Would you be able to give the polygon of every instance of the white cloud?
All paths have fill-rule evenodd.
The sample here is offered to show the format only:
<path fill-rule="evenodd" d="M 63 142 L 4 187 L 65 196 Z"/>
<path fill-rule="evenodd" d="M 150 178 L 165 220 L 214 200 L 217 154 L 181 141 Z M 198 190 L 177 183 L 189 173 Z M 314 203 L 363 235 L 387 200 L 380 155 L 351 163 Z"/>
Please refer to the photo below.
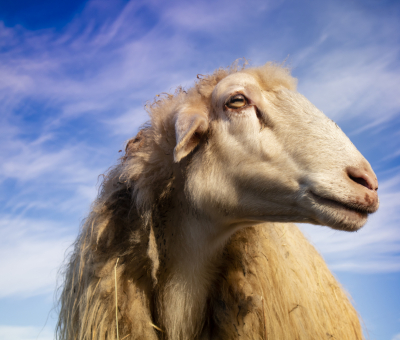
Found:
<path fill-rule="evenodd" d="M 397 91 L 400 85 L 400 68 L 397 64 L 400 52 L 399 46 L 392 32 L 400 29 L 397 19 L 388 17 L 384 22 L 379 16 L 374 16 L 358 9 L 338 6 L 331 9 L 335 15 L 324 13 L 326 23 L 322 28 L 319 38 L 311 45 L 292 57 L 295 70 L 301 66 L 303 75 L 300 81 L 300 90 L 315 104 L 333 119 L 340 120 L 362 116 L 361 127 L 368 125 L 372 127 L 386 121 L 399 114 L 400 108 L 400 101 Z M 341 18 L 340 23 L 336 22 L 339 16 Z M 375 29 L 379 24 L 379 30 Z"/>
<path fill-rule="evenodd" d="M 394 336 L 393 337 L 391 340 L 400 340 L 400 333 L 399 333 Z"/>
<path fill-rule="evenodd" d="M 70 235 L 67 231 L 66 226 L 54 221 L 27 219 L 21 219 L 13 217 L 4 217 L 0 219 L 0 259 L 0 271 L 3 273 L 0 282 L 0 298 L 8 296 L 17 296 L 21 297 L 41 294 L 46 293 L 51 293 L 56 287 L 56 281 L 57 273 L 61 263 L 63 262 L 66 249 L 71 245 L 75 237 Z M 76 231 L 77 227 L 72 230 Z"/>
<path fill-rule="evenodd" d="M 71 146 L 67 145 L 54 148 L 52 135 L 42 134 L 39 138 L 30 142 L 20 140 L 14 136 L 3 138 L 3 142 L 0 148 L 0 156 L 2 160 L 0 167 L 0 183 L 3 189 L 0 193 L 0 200 L 1 204 L 0 213 L 11 214 L 25 214 L 37 211 L 42 215 L 58 213 L 61 218 L 66 218 L 66 214 L 75 214 L 81 217 L 97 194 L 96 183 L 98 183 L 98 178 L 117 157 L 117 151 L 113 160 L 112 153 L 104 157 L 104 150 L 100 150 L 89 147 L 83 143 L 77 143 Z M 14 189 L 7 189 L 7 184 L 15 181 Z"/>
<path fill-rule="evenodd" d="M 353 51 L 344 52 L 340 51 L 333 52 L 323 56 L 312 66 L 312 73 L 299 82 L 301 91 L 332 118 L 339 121 L 359 116 L 363 118 L 361 126 L 368 124 L 372 127 L 390 119 L 400 111 L 400 100 L 396 90 L 400 85 L 400 69 L 396 70 L 389 66 L 398 58 L 396 53 L 386 53 L 380 54 L 373 48 L 360 48 Z M 376 124 L 371 126 L 371 122 Z M 344 59 L 346 63 L 342 64 Z"/>
<path fill-rule="evenodd" d="M 130 109 L 119 116 L 112 119 L 105 119 L 104 124 L 108 126 L 111 131 L 114 135 L 127 136 L 127 138 L 134 136 L 140 126 L 146 122 L 149 118 L 145 112 L 144 108 L 133 108 L 135 109 Z"/>
<path fill-rule="evenodd" d="M 184 32 L 191 31 L 197 31 L 213 33 L 217 30 L 220 32 L 228 32 L 232 29 L 230 24 L 238 21 L 243 20 L 243 12 L 247 11 L 246 21 L 253 16 L 259 15 L 261 12 L 265 12 L 274 8 L 280 5 L 283 1 L 270 2 L 250 0 L 246 2 L 234 2 L 227 0 L 213 1 L 212 5 L 206 1 L 200 1 L 195 4 L 188 2 L 177 2 L 171 5 L 167 6 L 163 12 L 163 18 L 166 23 L 177 27 Z"/>
<path fill-rule="evenodd" d="M 247 2 L 221 0 L 192 2 L 148 0 L 122 1 L 102 1 L 87 1 L 84 11 L 60 32 L 51 30 L 29 31 L 21 27 L 6 27 L 0 21 L 0 51 L 0 77 L 0 214 L 0 297 L 22 298 L 41 294 L 51 296 L 56 286 L 56 277 L 66 251 L 77 235 L 80 221 L 85 215 L 97 192 L 98 176 L 116 161 L 125 140 L 133 136 L 141 124 L 149 119 L 142 106 L 158 93 L 173 91 L 177 85 L 191 86 L 199 73 L 208 73 L 241 57 L 246 57 L 258 65 L 270 60 L 282 61 L 288 55 L 295 75 L 299 77 L 299 88 L 315 105 L 341 124 L 354 117 L 358 118 L 357 125 L 348 129 L 353 132 L 382 125 L 398 116 L 400 111 L 400 87 L 399 50 L 396 32 L 400 30 L 398 19 L 357 9 L 354 2 L 336 1 L 324 2 L 324 8 L 311 6 L 309 1 L 298 2 L 293 13 L 296 2 L 255 0 Z M 333 270 L 369 273 L 400 271 L 400 176 L 397 169 L 388 169 L 385 182 L 380 183 L 381 208 L 361 231 L 351 234 L 317 226 L 302 227 Z M 50 329 L 1 325 L 0 340 L 43 340 L 54 339 Z M 154 16 L 153 23 L 147 27 L 136 13 L 144 5 Z M 312 27 L 312 38 L 308 38 L 307 27 Z M 389 158 L 383 146 L 380 156 Z M 314 26 L 304 20 L 315 20 Z M 391 340 L 400 340 L 399 333 Z"/>
<path fill-rule="evenodd" d="M 54 336 L 53 332 L 48 328 L 31 327 L 25 326 L 16 326 L 0 325 L 0 340 L 53 340 Z"/>
<path fill-rule="evenodd" d="M 294 72 L 300 72 L 300 90 L 313 102 L 334 119 L 345 121 L 348 116 L 362 118 L 358 127 L 373 126 L 393 118 L 400 110 L 400 69 L 395 67 L 400 50 L 389 38 L 399 25 L 390 20 L 383 22 L 378 16 L 366 17 L 360 12 L 334 6 L 321 14 L 320 34 L 306 46 L 297 48 L 289 46 L 297 36 L 287 39 L 287 34 L 269 25 L 268 16 L 260 16 L 272 10 L 271 3 L 260 1 L 231 3 L 224 0 L 211 4 L 199 2 L 166 4 L 157 1 L 147 2 L 159 20 L 150 29 L 142 28 L 134 13 L 145 2 L 131 1 L 119 12 L 106 1 L 90 1 L 85 10 L 59 36 L 50 30 L 30 32 L 22 28 L 9 28 L 0 25 L 1 46 L 9 46 L 9 52 L 3 55 L 0 67 L 0 99 L 2 103 L 0 122 L 0 181 L 15 180 L 20 186 L 3 200 L 7 215 L 0 220 L 2 237 L 0 252 L 1 256 L 0 271 L 8 274 L 0 284 L 0 294 L 36 294 L 54 288 L 56 269 L 62 261 L 64 249 L 72 242 L 73 237 L 57 232 L 57 227 L 47 215 L 74 213 L 81 218 L 96 194 L 95 184 L 98 176 L 119 157 L 117 151 L 123 147 L 123 141 L 135 134 L 137 127 L 148 119 L 143 109 L 144 102 L 160 92 L 173 90 L 174 86 L 192 84 L 197 73 L 210 72 L 216 67 L 228 65 L 237 58 L 248 55 L 260 63 L 290 51 Z M 400 190 L 392 188 L 399 183 L 399 177 L 393 177 L 380 185 L 381 208 L 364 229 L 355 234 L 343 233 L 320 227 L 306 227 L 306 231 L 334 269 L 365 272 L 399 271 Z M 42 105 L 32 115 L 45 115 L 34 127 L 17 113 L 32 97 Z M 220 33 L 234 30 L 234 35 L 222 39 Z M 194 34 L 198 34 L 207 42 L 197 43 Z M 35 137 L 22 138 L 34 128 Z M 96 26 L 96 16 L 107 18 Z M 29 217 L 31 212 L 40 212 L 42 217 Z M 115 147 L 114 154 L 106 147 L 106 143 Z M 28 285 L 22 275 L 33 278 Z M 258 28 L 250 25 L 261 18 Z M 355 43 L 370 37 L 366 44 Z M 274 6 L 279 7 L 283 2 L 275 2 Z M 69 129 L 59 132 L 70 123 Z M 343 19 L 338 26 L 337 18 Z"/>
<path fill-rule="evenodd" d="M 31 145 L 19 143 L 18 151 L 14 149 L 14 154 L 8 152 L 6 160 L 1 164 L 0 171 L 0 178 L 15 178 L 23 182 L 30 181 L 41 177 L 46 176 L 48 181 L 49 177 L 53 178 L 57 178 L 58 182 L 69 183 L 87 183 L 95 177 L 93 171 L 98 174 L 100 169 L 90 169 L 84 162 L 82 156 L 90 152 L 84 145 L 78 145 L 51 152 L 42 147 L 38 146 L 33 143 Z"/>

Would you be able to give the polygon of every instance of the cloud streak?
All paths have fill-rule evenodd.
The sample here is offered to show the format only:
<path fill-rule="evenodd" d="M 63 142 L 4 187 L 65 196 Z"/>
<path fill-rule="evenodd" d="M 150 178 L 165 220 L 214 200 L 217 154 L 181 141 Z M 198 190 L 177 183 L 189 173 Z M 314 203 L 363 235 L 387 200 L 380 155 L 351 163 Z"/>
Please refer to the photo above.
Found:
<path fill-rule="evenodd" d="M 55 278 L 50 274 L 67 242 L 72 242 L 71 235 L 57 234 L 58 220 L 65 219 L 62 229 L 76 223 L 71 230 L 76 234 L 78 218 L 83 218 L 96 193 L 97 176 L 116 161 L 126 139 L 133 136 L 140 125 L 148 119 L 142 106 L 157 93 L 173 90 L 178 85 L 190 85 L 198 73 L 206 73 L 244 56 L 259 64 L 271 59 L 280 61 L 288 55 L 295 75 L 299 77 L 301 91 L 329 116 L 337 120 L 351 133 L 358 134 L 374 127 L 381 126 L 399 116 L 400 104 L 397 90 L 400 86 L 399 45 L 394 34 L 399 28 L 398 22 L 389 16 L 385 22 L 378 16 L 347 5 L 343 8 L 330 1 L 330 8 L 313 10 L 310 1 L 296 7 L 295 2 L 282 1 L 271 4 L 260 1 L 230 3 L 218 0 L 211 6 L 209 2 L 186 3 L 176 2 L 167 5 L 159 1 L 119 3 L 115 5 L 104 1 L 90 1 L 84 10 L 61 33 L 51 30 L 29 31 L 21 27 L 6 27 L 0 24 L 0 97 L 3 113 L 0 117 L 0 155 L 3 160 L 0 170 L 2 212 L 1 227 L 13 226 L 20 238 L 4 235 L 2 254 L 16 253 L 15 258 L 1 265 L 9 272 L 12 264 L 16 268 L 32 268 L 33 287 L 17 284 L 20 277 L 11 275 L 1 288 L 3 294 L 35 294 L 49 290 L 49 282 Z M 391 174 L 381 186 L 381 208 L 364 229 L 355 234 L 340 233 L 322 228 L 305 229 L 333 269 L 364 272 L 400 271 L 398 227 L 400 220 L 398 176 Z M 304 32 L 296 10 L 305 15 L 313 24 L 311 33 Z M 383 148 L 379 158 L 388 157 L 397 146 Z M 39 232 L 38 225 L 43 225 L 47 233 Z M 343 18 L 339 25 L 336 18 Z M 292 20 L 290 27 L 285 20 Z M 246 11 L 250 5 L 254 10 Z"/>
<path fill-rule="evenodd" d="M 395 336 L 393 336 L 392 340 L 400 340 L 400 333 L 396 334 Z"/>
<path fill-rule="evenodd" d="M 56 278 L 58 269 L 64 258 L 65 249 L 71 245 L 74 239 L 68 230 L 67 225 L 45 220 L 23 219 L 11 217 L 3 217 L 0 221 L 0 258 L 5 259 L 0 262 L 0 269 L 4 274 L 0 283 L 0 298 L 11 296 L 29 296 L 52 292 L 56 287 Z"/>
<path fill-rule="evenodd" d="M 16 340 L 53 340 L 53 333 L 50 329 L 46 328 L 41 329 L 40 327 L 16 326 L 0 325 L 0 340 L 7 340 L 11 339 Z"/>
<path fill-rule="evenodd" d="M 224 0 L 188 2 L 176 1 L 164 2 L 156 0 L 116 1 L 90 0 L 68 25 L 61 29 L 28 30 L 21 26 L 7 27 L 0 22 L 0 235 L 0 271 L 5 274 L 0 281 L 0 297 L 13 301 L 18 298 L 49 299 L 56 286 L 57 271 L 64 259 L 66 249 L 72 244 L 95 196 L 100 182 L 98 175 L 105 172 L 121 156 L 118 152 L 148 118 L 143 106 L 159 92 L 173 92 L 177 86 L 191 86 L 199 73 L 207 74 L 244 56 L 257 66 L 271 59 L 280 62 L 287 57 L 293 73 L 299 80 L 299 91 L 341 126 L 371 163 L 379 178 L 381 207 L 364 228 L 356 233 L 345 233 L 318 226 L 301 226 L 335 272 L 368 273 L 400 273 L 400 195 L 399 156 L 400 99 L 397 92 L 400 87 L 399 39 L 400 24 L 395 9 L 375 10 L 371 2 L 327 1 L 323 2 L 283 0 L 271 2 L 256 0 L 245 2 Z M 31 340 L 41 331 L 28 320 L 24 320 L 26 327 L 0 325 L 0 339 Z M 54 337 L 47 327 L 38 339 L 46 340 Z"/>

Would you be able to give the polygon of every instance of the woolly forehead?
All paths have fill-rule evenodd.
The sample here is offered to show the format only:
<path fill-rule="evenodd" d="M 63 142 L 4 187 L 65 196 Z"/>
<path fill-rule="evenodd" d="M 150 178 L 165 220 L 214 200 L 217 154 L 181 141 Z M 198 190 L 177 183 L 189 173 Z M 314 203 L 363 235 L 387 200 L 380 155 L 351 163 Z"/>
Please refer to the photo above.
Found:
<path fill-rule="evenodd" d="M 211 99 L 212 105 L 215 109 L 223 107 L 228 98 L 235 93 L 242 93 L 249 98 L 257 101 L 261 95 L 262 90 L 271 91 L 284 87 L 291 90 L 295 90 L 296 86 L 296 78 L 291 77 L 287 69 L 275 66 L 265 65 L 267 66 L 243 71 L 232 74 L 223 79 L 217 84 L 212 93 Z M 265 67 L 269 66 L 266 70 Z"/>
<path fill-rule="evenodd" d="M 230 96 L 236 93 L 243 93 L 246 97 L 250 97 L 256 101 L 261 94 L 260 87 L 255 78 L 248 74 L 239 72 L 239 73 L 232 74 L 220 81 L 215 88 L 212 94 L 211 100 L 212 102 L 212 106 L 216 109 L 223 107 L 227 100 Z"/>
<path fill-rule="evenodd" d="M 164 96 L 157 96 L 152 104 L 146 106 L 146 110 L 149 114 L 151 118 L 152 131 L 161 136 L 165 135 L 166 130 L 170 131 L 174 129 L 174 125 L 178 115 L 185 112 L 189 116 L 192 114 L 201 114 L 208 120 L 212 120 L 216 107 L 222 108 L 224 103 L 219 107 L 218 100 L 224 101 L 228 92 L 231 91 L 235 92 L 247 90 L 260 94 L 262 90 L 271 91 L 284 87 L 295 91 L 297 80 L 291 76 L 288 69 L 272 63 L 267 63 L 260 67 L 245 69 L 240 71 L 225 69 L 219 69 L 197 82 L 194 87 L 190 88 L 186 91 L 179 87 L 174 94 L 167 94 Z M 251 97 L 252 93 L 243 93 Z"/>

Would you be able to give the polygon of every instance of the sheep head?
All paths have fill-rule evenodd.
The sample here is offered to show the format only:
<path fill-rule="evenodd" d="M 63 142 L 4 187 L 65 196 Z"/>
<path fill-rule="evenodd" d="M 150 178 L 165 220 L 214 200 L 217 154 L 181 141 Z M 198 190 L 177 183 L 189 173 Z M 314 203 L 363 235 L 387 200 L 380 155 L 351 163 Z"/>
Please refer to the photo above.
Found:
<path fill-rule="evenodd" d="M 364 225 L 369 214 L 377 210 L 379 203 L 377 194 L 378 182 L 370 165 L 337 125 L 294 89 L 293 82 L 279 81 L 279 75 L 268 79 L 273 65 L 268 64 L 264 67 L 248 69 L 233 73 L 220 80 L 213 89 L 208 102 L 198 106 L 180 108 L 175 120 L 176 141 L 174 156 L 177 163 L 197 147 L 196 151 L 184 165 L 186 175 L 185 192 L 197 210 L 205 212 L 211 219 L 218 219 L 225 227 L 249 225 L 267 221 L 276 222 L 303 222 L 324 225 L 337 229 L 352 231 L 357 230 Z"/>

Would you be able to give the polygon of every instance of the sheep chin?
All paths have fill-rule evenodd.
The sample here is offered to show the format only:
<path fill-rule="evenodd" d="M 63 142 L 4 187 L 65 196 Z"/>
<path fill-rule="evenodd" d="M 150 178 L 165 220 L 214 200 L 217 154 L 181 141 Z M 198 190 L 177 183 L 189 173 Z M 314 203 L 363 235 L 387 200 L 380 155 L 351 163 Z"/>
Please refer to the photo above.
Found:
<path fill-rule="evenodd" d="M 313 206 L 316 211 L 317 219 L 320 224 L 328 226 L 334 229 L 346 231 L 356 231 L 363 227 L 367 221 L 369 214 L 375 212 L 378 207 L 378 203 L 373 206 L 356 205 L 354 204 L 320 196 L 310 191 L 310 196 L 313 202 Z"/>

